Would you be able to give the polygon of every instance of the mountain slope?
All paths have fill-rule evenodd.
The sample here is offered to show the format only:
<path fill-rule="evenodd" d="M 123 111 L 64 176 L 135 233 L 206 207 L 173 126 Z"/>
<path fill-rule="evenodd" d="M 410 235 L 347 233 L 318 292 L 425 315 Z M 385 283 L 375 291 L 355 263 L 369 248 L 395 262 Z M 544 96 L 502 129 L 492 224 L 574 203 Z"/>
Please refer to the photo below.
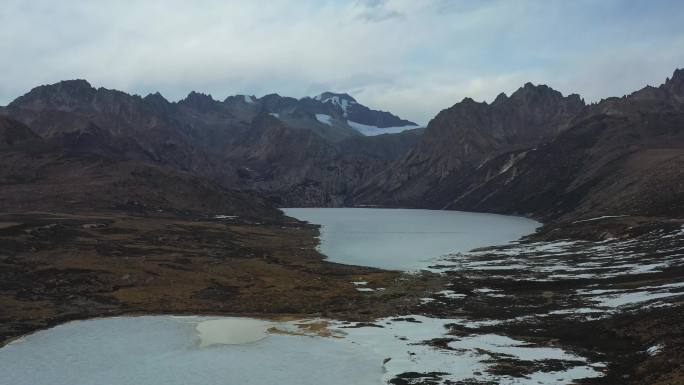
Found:
<path fill-rule="evenodd" d="M 280 213 L 263 199 L 235 191 L 227 190 L 204 178 L 169 168 L 151 165 L 140 161 L 115 159 L 93 154 L 76 153 L 68 149 L 46 142 L 21 123 L 0 116 L 0 144 L 0 167 L 0 210 L 7 212 L 38 211 L 129 211 L 149 213 L 161 211 L 179 213 L 225 214 L 263 220 L 280 219 Z"/>
<path fill-rule="evenodd" d="M 647 87 L 624 98 L 610 98 L 592 106 L 576 119 L 574 125 L 549 142 L 537 148 L 508 153 L 488 162 L 454 186 L 453 200 L 446 206 L 451 209 L 459 209 L 524 214 L 547 220 L 569 220 L 607 215 L 648 215 L 672 217 L 684 215 L 684 109 L 684 70 L 676 70 L 672 78 L 659 87 Z"/>
<path fill-rule="evenodd" d="M 392 165 L 387 171 L 380 174 L 359 189 L 353 198 L 355 202 L 370 204 L 401 205 L 436 208 L 444 207 L 453 197 L 451 186 L 488 159 L 505 152 L 541 143 L 567 128 L 576 114 L 584 108 L 584 102 L 576 95 L 564 96 L 546 86 L 534 86 L 529 83 L 508 97 L 503 93 L 490 104 L 476 102 L 468 98 L 441 112 L 431 120 L 418 144 L 408 153 Z"/>
<path fill-rule="evenodd" d="M 383 111 L 373 110 L 357 102 L 354 98 L 347 94 L 325 92 L 313 98 L 323 104 L 331 106 L 337 109 L 338 115 L 341 111 L 341 116 L 347 125 L 367 136 L 378 135 L 388 133 L 397 133 L 409 129 L 419 127 L 416 123 L 400 118 L 388 112 Z"/>
<path fill-rule="evenodd" d="M 27 127 L 19 122 L 6 118 L 0 117 L 0 150 L 4 150 L 20 148 L 36 143 L 42 142 L 41 138 Z"/>
<path fill-rule="evenodd" d="M 104 88 L 95 89 L 82 79 L 38 87 L 18 98 L 0 112 L 32 127 L 49 143 L 74 153 L 89 154 L 114 159 L 139 161 L 194 174 L 211 179 L 225 188 L 259 191 L 283 205 L 341 205 L 352 190 L 369 177 L 403 154 L 417 141 L 419 130 L 395 138 L 390 135 L 364 136 L 347 125 L 338 106 L 308 98 L 298 100 L 270 94 L 261 99 L 240 94 L 218 102 L 209 95 L 193 92 L 177 103 L 170 102 L 158 93 L 142 97 Z M 329 124 L 318 121 L 321 115 L 330 116 Z"/>
<path fill-rule="evenodd" d="M 404 134 L 386 135 L 375 137 L 355 136 L 332 144 L 309 130 L 292 130 L 280 120 L 268 114 L 261 114 L 252 122 L 249 131 L 240 136 L 240 141 L 232 143 L 229 151 L 224 152 L 223 162 L 238 167 L 240 179 L 238 184 L 260 192 L 268 196 L 279 205 L 298 206 L 342 206 L 351 192 L 371 176 L 386 168 L 388 164 L 413 146 L 417 142 L 419 135 L 409 132 Z"/>

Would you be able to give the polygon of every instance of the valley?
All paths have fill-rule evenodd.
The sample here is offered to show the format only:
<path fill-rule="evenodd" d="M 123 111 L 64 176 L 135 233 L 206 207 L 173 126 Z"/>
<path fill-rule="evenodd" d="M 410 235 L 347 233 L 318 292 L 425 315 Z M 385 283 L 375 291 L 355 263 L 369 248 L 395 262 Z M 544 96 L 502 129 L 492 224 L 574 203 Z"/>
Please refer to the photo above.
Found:
<path fill-rule="evenodd" d="M 502 94 L 489 104 L 468 98 L 442 111 L 423 128 L 387 112 L 371 110 L 348 95 L 332 93 L 298 99 L 271 94 L 260 98 L 238 95 L 219 101 L 197 91 L 174 103 L 157 94 L 141 97 L 75 80 L 37 87 L 0 110 L 0 321 L 1 353 L 30 347 L 30 341 L 79 320 L 132 323 L 131 315 L 176 328 L 173 316 L 210 317 L 187 321 L 193 325 L 225 317 L 247 317 L 269 323 L 264 339 L 279 349 L 313 340 L 333 356 L 357 351 L 344 345 L 375 341 L 366 365 L 378 381 L 393 384 L 484 384 L 503 383 L 672 384 L 682 380 L 682 257 L 684 250 L 681 160 L 684 147 L 684 70 L 677 70 L 664 84 L 588 105 L 577 95 L 565 96 L 546 86 L 527 83 L 509 96 Z M 188 345 L 197 341 L 190 326 L 178 337 Z M 27 370 L 19 359 L 11 369 L 19 380 Z M 329 216 L 307 217 L 303 212 L 324 208 Z"/>

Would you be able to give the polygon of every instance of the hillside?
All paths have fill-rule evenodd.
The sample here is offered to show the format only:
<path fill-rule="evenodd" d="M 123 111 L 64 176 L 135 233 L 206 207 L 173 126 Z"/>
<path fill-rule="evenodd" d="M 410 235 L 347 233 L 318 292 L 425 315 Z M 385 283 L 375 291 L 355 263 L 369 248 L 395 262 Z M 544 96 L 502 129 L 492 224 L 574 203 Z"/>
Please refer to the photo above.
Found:
<path fill-rule="evenodd" d="M 227 190 L 206 179 L 180 171 L 136 161 L 75 152 L 46 142 L 21 123 L 0 117 L 0 143 L 5 143 L 0 149 L 0 211 L 15 213 L 29 211 L 60 212 L 95 211 L 114 211 L 148 213 L 168 212 L 178 214 L 230 215 L 263 220 L 280 220 L 281 214 L 262 199 L 239 192 Z"/>
<path fill-rule="evenodd" d="M 504 154 L 481 165 L 476 171 L 454 184 L 452 198 L 446 208 L 524 214 L 547 220 L 587 218 L 605 215 L 646 215 L 676 217 L 684 215 L 684 106 L 684 70 L 678 70 L 659 88 L 647 87 L 623 98 L 610 98 L 591 106 L 576 118 L 572 126 L 545 144 Z"/>

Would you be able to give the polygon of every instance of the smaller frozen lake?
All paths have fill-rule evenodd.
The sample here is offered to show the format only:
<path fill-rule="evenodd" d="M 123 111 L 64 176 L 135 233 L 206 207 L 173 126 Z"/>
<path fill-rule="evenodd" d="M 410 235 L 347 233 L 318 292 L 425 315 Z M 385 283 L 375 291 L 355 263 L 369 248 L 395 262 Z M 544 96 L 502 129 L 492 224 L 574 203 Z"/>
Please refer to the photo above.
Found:
<path fill-rule="evenodd" d="M 213 385 L 319 385 L 323 383 L 331 385 L 375 385 L 386 384 L 403 373 L 441 373 L 434 380 L 441 384 L 480 380 L 505 384 L 572 383 L 573 379 L 598 376 L 597 368 L 584 364 L 584 359 L 558 348 L 538 347 L 503 336 L 491 334 L 469 336 L 461 339 L 447 335 L 448 325 L 454 323 L 471 326 L 470 322 L 457 319 L 435 319 L 416 315 L 409 320 L 378 319 L 376 327 L 361 326 L 333 320 L 315 319 L 281 322 L 246 318 L 145 316 L 104 318 L 68 323 L 26 336 L 0 349 L 0 383 L 15 385 L 128 385 L 133 384 L 156 385 L 181 385 L 190 384 Z M 493 353 L 502 353 L 518 359 L 552 359 L 575 361 L 567 370 L 532 373 L 524 378 L 491 375 L 486 372 Z M 448 348 L 434 348 L 428 343 L 435 339 L 449 338 Z"/>
<path fill-rule="evenodd" d="M 447 254 L 467 251 L 480 247 L 497 245 L 516 240 L 523 236 L 533 232 L 541 224 L 528 218 L 490 214 L 436 210 L 358 208 L 284 208 L 283 211 L 288 215 L 307 222 L 321 225 L 321 242 L 320 251 L 328 257 L 330 261 L 341 263 L 399 270 L 413 270 L 423 268 L 436 259 Z"/>

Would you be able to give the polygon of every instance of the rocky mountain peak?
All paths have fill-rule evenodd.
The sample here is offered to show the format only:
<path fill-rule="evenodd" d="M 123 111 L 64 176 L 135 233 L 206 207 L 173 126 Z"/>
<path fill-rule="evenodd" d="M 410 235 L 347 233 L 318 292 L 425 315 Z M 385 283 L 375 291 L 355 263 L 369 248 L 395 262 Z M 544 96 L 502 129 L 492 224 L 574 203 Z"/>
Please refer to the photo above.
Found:
<path fill-rule="evenodd" d="M 185 99 L 179 101 L 179 104 L 185 106 L 199 110 L 206 111 L 210 109 L 216 105 L 217 101 L 213 99 L 211 95 L 197 92 L 191 91 Z"/>
<path fill-rule="evenodd" d="M 155 94 L 149 94 L 142 99 L 148 105 L 160 112 L 168 112 L 171 107 L 172 109 L 172 104 L 158 92 L 153 93 Z"/>
<path fill-rule="evenodd" d="M 72 110 L 82 103 L 86 103 L 92 100 L 98 91 L 85 80 L 79 78 L 74 80 L 68 80 L 49 85 L 44 85 L 34 88 L 29 92 L 13 101 L 9 106 L 31 109 L 57 109 L 67 111 Z"/>
<path fill-rule="evenodd" d="M 527 82 L 524 86 L 520 88 L 513 93 L 510 98 L 513 99 L 517 99 L 521 100 L 528 99 L 553 98 L 558 99 L 562 98 L 562 94 L 559 92 L 543 84 L 537 85 Z"/>
<path fill-rule="evenodd" d="M 684 96 L 684 68 L 680 69 L 676 69 L 673 74 L 672 77 L 667 79 L 663 86 L 667 90 L 673 94 L 677 95 Z"/>
<path fill-rule="evenodd" d="M 583 99 L 577 94 L 572 94 L 565 96 L 560 92 L 546 85 L 535 85 L 529 82 L 517 90 L 507 99 L 502 99 L 497 103 L 493 103 L 492 106 L 502 107 L 506 106 L 510 107 L 526 109 L 533 115 L 540 116 L 552 116 L 559 112 L 575 114 L 585 106 Z"/>
<path fill-rule="evenodd" d="M 168 104 L 170 103 L 163 95 L 158 92 L 153 93 L 149 94 L 142 99 L 148 102 L 156 104 Z"/>
<path fill-rule="evenodd" d="M 70 92 L 87 92 L 93 88 L 87 80 L 83 79 L 75 79 L 69 80 L 61 81 L 52 86 L 55 88 L 60 89 Z"/>
<path fill-rule="evenodd" d="M 158 92 L 148 94 L 143 98 L 146 100 L 155 100 L 168 102 L 168 101 L 161 93 L 157 91 Z"/>
<path fill-rule="evenodd" d="M 297 105 L 298 101 L 296 98 L 280 96 L 280 95 L 276 93 L 272 93 L 264 96 L 257 100 L 264 106 L 264 108 L 270 112 L 278 113 L 284 110 L 293 108 Z"/>
<path fill-rule="evenodd" d="M 362 131 L 368 128 L 372 130 L 413 126 L 417 126 L 417 124 L 407 120 L 402 119 L 397 116 L 385 111 L 375 110 L 369 108 L 363 105 L 347 93 L 325 92 L 312 98 L 305 98 L 300 101 L 311 101 L 315 104 L 311 107 L 321 109 L 321 104 L 323 108 L 322 113 L 330 114 L 323 111 L 327 110 L 339 115 L 356 128 L 353 129 Z"/>
<path fill-rule="evenodd" d="M 346 93 L 323 92 L 312 99 L 320 101 L 323 103 L 325 103 L 329 101 L 340 100 L 340 101 L 345 100 L 351 103 L 355 103 L 357 102 L 353 97 Z"/>
<path fill-rule="evenodd" d="M 228 96 L 224 101 L 224 103 L 234 103 L 253 104 L 257 103 L 258 99 L 255 96 L 251 95 L 242 94 L 238 94 L 236 95 Z"/>
<path fill-rule="evenodd" d="M 492 103 L 493 105 L 495 104 L 499 104 L 503 103 L 508 100 L 508 96 L 504 93 L 503 92 L 499 94 Z"/>
<path fill-rule="evenodd" d="M 345 93 L 341 93 L 325 92 L 321 94 L 314 97 L 313 99 L 319 102 L 325 104 L 329 104 L 338 107 L 342 110 L 344 116 L 347 116 L 350 111 L 351 107 L 359 103 L 352 97 Z"/>
<path fill-rule="evenodd" d="M 481 104 L 477 102 L 473 99 L 474 98 L 469 97 L 466 97 L 462 99 L 461 104 Z"/>

